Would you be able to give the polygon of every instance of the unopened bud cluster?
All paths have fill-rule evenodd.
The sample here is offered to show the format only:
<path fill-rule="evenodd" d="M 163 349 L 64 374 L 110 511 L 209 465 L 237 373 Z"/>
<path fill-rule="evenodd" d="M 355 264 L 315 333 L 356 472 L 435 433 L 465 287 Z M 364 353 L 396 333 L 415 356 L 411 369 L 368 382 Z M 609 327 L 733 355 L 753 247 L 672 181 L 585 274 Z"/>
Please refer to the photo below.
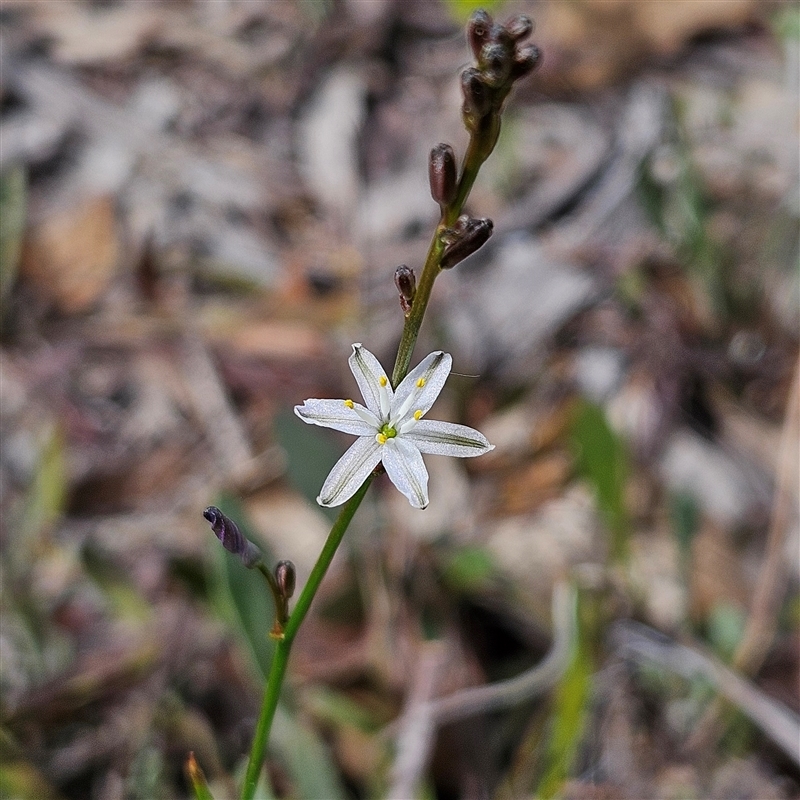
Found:
<path fill-rule="evenodd" d="M 534 45 L 523 41 L 532 33 L 533 25 L 529 18 L 521 15 L 512 18 L 503 25 L 496 24 L 487 12 L 479 10 L 472 14 L 467 27 L 467 37 L 478 66 L 465 69 L 461 77 L 462 90 L 464 98 L 462 113 L 465 126 L 472 135 L 484 134 L 489 136 L 488 149 L 492 149 L 499 133 L 500 117 L 502 105 L 514 82 L 528 74 L 538 66 L 541 57 L 540 50 Z"/>

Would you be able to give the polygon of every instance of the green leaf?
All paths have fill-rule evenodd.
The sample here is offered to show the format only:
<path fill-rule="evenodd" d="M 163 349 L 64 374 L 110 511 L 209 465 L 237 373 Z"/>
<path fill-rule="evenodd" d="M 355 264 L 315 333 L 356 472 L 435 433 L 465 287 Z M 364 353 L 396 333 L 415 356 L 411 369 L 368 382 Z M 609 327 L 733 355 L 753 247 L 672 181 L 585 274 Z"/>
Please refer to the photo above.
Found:
<path fill-rule="evenodd" d="M 729 603 L 721 602 L 714 605 L 711 610 L 707 623 L 708 637 L 714 651 L 723 659 L 727 661 L 731 659 L 743 635 L 746 622 L 746 617 L 742 609 Z"/>
<path fill-rule="evenodd" d="M 209 788 L 204 774 L 196 760 L 193 753 L 190 753 L 185 766 L 185 771 L 193 790 L 195 800 L 215 800 Z"/>
<path fill-rule="evenodd" d="M 611 532 L 611 557 L 619 563 L 627 560 L 630 525 L 624 499 L 625 487 L 629 472 L 627 453 L 623 442 L 610 427 L 601 408 L 584 401 L 579 407 L 572 424 L 572 436 L 579 472 L 593 485 L 600 510 Z"/>
<path fill-rule="evenodd" d="M 271 748 L 277 751 L 291 778 L 295 788 L 295 796 L 302 798 L 325 798 L 325 800 L 346 800 L 347 796 L 338 774 L 338 770 L 321 739 L 310 727 L 300 724 L 296 717 L 290 715 L 284 705 L 280 705 L 277 709 L 272 732 Z"/>
<path fill-rule="evenodd" d="M 577 641 L 570 663 L 555 692 L 550 728 L 545 747 L 542 777 L 534 797 L 544 800 L 557 796 L 563 785 L 570 775 L 583 737 L 589 712 L 593 671 L 589 626 L 580 621 L 583 614 L 579 613 Z"/>
<path fill-rule="evenodd" d="M 345 726 L 352 727 L 364 733 L 370 734 L 374 733 L 389 720 L 385 719 L 380 719 L 372 712 L 360 704 L 356 702 L 343 692 L 319 686 L 305 690 L 303 697 L 303 705 L 314 717 L 322 721 L 328 726 L 339 727 Z"/>
<path fill-rule="evenodd" d="M 699 525 L 699 510 L 696 500 L 689 494 L 685 492 L 677 492 L 670 497 L 670 508 L 672 523 L 672 530 L 677 542 L 679 552 L 681 576 L 685 586 L 688 586 L 691 575 L 691 547 Z"/>
<path fill-rule="evenodd" d="M 49 530 L 63 512 L 67 490 L 63 435 L 59 428 L 54 426 L 47 434 L 40 451 L 34 479 L 27 495 L 24 516 L 24 525 L 28 534 L 41 535 Z"/>
<path fill-rule="evenodd" d="M 449 553 L 445 556 L 442 567 L 443 577 L 448 586 L 457 591 L 469 593 L 476 592 L 489 588 L 497 572 L 497 565 L 492 555 L 486 548 L 478 546 L 466 546 Z"/>
<path fill-rule="evenodd" d="M 56 790 L 38 770 L 35 766 L 25 759 L 23 750 L 10 733 L 4 728 L 0 728 L 0 798 L 14 798 L 14 800 L 40 800 L 46 798 L 57 800 L 61 797 Z"/>
<path fill-rule="evenodd" d="M 25 171 L 22 167 L 17 167 L 0 175 L 0 307 L 3 304 L 16 278 L 21 251 L 26 216 L 27 196 L 27 183 Z"/>

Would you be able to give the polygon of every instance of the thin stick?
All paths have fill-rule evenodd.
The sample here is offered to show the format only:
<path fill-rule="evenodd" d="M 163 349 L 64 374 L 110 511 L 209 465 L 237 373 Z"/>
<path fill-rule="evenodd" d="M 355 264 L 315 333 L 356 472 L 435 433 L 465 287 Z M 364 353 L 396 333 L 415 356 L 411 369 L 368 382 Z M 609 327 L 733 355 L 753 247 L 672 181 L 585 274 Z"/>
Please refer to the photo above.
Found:
<path fill-rule="evenodd" d="M 387 797 L 408 798 L 417 796 L 419 781 L 429 759 L 436 729 L 430 699 L 440 678 L 445 661 L 445 649 L 441 642 L 426 642 L 417 663 L 408 700 L 399 723 L 399 731 L 397 737 L 397 753 L 392 770 L 391 786 Z"/>
<path fill-rule="evenodd" d="M 796 507 L 796 472 L 797 444 L 800 433 L 800 359 L 793 377 L 779 445 L 775 490 L 766 545 L 766 553 L 760 569 L 750 611 L 743 635 L 732 660 L 732 667 L 752 676 L 762 664 L 774 637 L 778 614 L 788 575 L 785 560 L 785 540 L 789 526 L 792 509 Z M 719 734 L 723 702 L 718 698 L 711 703 L 698 723 L 686 746 L 689 751 L 699 751 L 707 749 Z"/>
<path fill-rule="evenodd" d="M 617 623 L 614 636 L 624 654 L 638 661 L 647 660 L 671 672 L 690 677 L 700 674 L 711 683 L 721 696 L 735 705 L 797 764 L 800 765 L 800 718 L 795 714 L 709 654 L 704 653 L 696 646 L 691 647 L 677 643 L 645 625 L 628 621 Z"/>
<path fill-rule="evenodd" d="M 437 700 L 431 703 L 431 715 L 438 726 L 482 713 L 512 707 L 538 696 L 556 684 L 568 665 L 575 642 L 577 629 L 576 615 L 577 593 L 575 586 L 560 581 L 554 588 L 552 604 L 552 614 L 554 633 L 553 645 L 547 655 L 539 664 L 515 677 L 483 686 L 467 689 Z"/>

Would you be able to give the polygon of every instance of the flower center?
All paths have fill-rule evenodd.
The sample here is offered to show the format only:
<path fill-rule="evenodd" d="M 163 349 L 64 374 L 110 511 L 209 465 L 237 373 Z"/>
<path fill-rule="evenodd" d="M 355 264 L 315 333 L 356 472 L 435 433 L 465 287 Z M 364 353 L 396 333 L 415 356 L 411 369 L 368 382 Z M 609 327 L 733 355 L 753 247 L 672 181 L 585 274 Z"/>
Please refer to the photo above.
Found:
<path fill-rule="evenodd" d="M 376 437 L 376 441 L 381 445 L 385 444 L 388 439 L 395 438 L 397 435 L 397 430 L 386 422 L 381 428 Z"/>

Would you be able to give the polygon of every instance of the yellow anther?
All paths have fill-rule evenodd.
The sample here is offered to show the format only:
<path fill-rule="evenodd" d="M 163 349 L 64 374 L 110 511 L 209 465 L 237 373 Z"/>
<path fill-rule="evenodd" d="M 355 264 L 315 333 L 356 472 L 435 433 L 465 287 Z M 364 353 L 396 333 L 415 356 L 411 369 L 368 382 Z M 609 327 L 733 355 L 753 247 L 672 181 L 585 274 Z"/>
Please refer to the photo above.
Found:
<path fill-rule="evenodd" d="M 418 410 L 414 412 L 413 416 L 415 420 L 419 420 L 423 416 L 423 412 L 420 410 Z"/>
<path fill-rule="evenodd" d="M 351 399 L 347 399 L 345 400 L 344 401 L 344 405 L 350 409 L 354 409 L 354 403 Z"/>
<path fill-rule="evenodd" d="M 382 445 L 386 443 L 387 439 L 387 437 L 382 433 L 378 433 L 376 436 L 376 441 L 380 444 Z"/>
<path fill-rule="evenodd" d="M 387 386 L 388 382 L 388 380 L 386 376 L 381 376 L 379 379 L 379 383 L 381 387 L 383 387 Z"/>
<path fill-rule="evenodd" d="M 423 388 L 426 382 L 424 378 L 419 378 L 416 383 L 417 388 Z"/>

